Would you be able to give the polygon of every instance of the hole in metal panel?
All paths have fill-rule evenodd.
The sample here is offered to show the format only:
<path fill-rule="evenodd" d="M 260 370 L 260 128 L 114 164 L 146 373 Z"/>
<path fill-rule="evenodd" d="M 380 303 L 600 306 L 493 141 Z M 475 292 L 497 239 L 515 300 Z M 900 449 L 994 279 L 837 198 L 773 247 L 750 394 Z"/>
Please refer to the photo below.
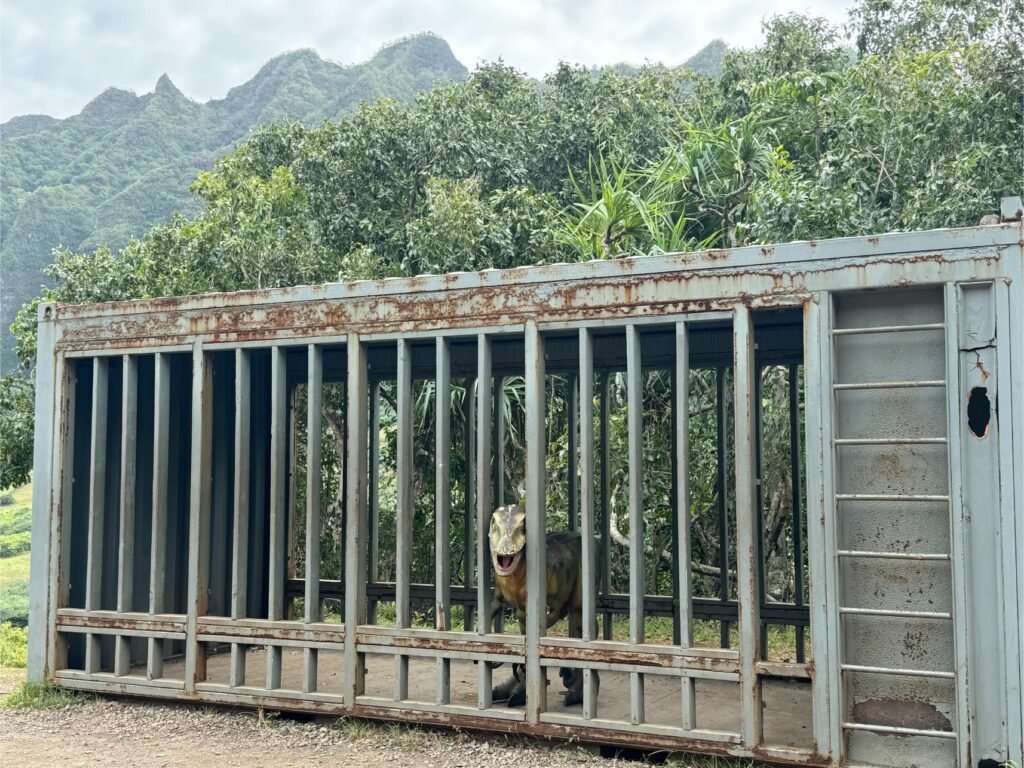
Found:
<path fill-rule="evenodd" d="M 967 408 L 968 425 L 973 435 L 979 439 L 986 437 L 991 416 L 991 406 L 986 387 L 973 387 L 970 392 Z"/>

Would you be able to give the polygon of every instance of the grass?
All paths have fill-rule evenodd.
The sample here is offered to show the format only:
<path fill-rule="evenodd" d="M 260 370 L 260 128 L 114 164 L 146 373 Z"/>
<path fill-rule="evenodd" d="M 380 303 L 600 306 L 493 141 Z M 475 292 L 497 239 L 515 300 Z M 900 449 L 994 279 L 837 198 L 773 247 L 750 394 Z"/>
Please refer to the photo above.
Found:
<path fill-rule="evenodd" d="M 0 708 L 11 709 L 29 709 L 34 710 L 59 709 L 72 705 L 85 703 L 94 700 L 95 696 L 90 694 L 75 692 L 60 688 L 48 683 L 32 683 L 26 682 L 0 701 Z"/>
<path fill-rule="evenodd" d="M 0 506 L 0 623 L 0 632 L 0 665 L 13 666 L 21 654 L 16 650 L 20 639 L 8 628 L 8 621 L 14 628 L 23 627 L 27 624 L 29 583 L 32 485 L 27 484 L 3 495 L 6 502 Z"/>
<path fill-rule="evenodd" d="M 25 668 L 27 659 L 27 629 L 5 623 L 0 625 L 0 669 L 11 667 L 16 668 Z"/>

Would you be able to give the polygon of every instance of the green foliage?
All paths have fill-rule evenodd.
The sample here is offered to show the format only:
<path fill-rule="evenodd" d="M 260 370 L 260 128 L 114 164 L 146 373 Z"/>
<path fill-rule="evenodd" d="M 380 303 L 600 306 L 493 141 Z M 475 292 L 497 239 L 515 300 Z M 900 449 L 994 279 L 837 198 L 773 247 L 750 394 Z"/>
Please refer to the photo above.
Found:
<path fill-rule="evenodd" d="M 0 378 L 0 490 L 6 490 L 26 483 L 31 472 L 32 466 L 34 385 L 32 381 L 18 374 L 12 374 Z"/>
<path fill-rule="evenodd" d="M 69 706 L 85 704 L 95 700 L 95 696 L 91 694 L 72 691 L 58 687 L 50 683 L 33 683 L 25 682 L 18 688 L 6 696 L 0 703 L 0 708 L 41 710 L 50 709 L 63 709 Z"/>
<path fill-rule="evenodd" d="M 26 667 L 28 637 L 27 628 L 13 626 L 6 622 L 0 624 L 0 668 L 10 667 L 21 668 Z"/>

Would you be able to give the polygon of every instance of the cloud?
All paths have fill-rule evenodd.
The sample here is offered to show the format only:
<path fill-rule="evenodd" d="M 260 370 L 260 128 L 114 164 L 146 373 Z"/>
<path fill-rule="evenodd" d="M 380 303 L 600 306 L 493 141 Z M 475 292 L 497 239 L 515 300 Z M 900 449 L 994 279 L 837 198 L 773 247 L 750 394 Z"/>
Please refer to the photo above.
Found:
<path fill-rule="evenodd" d="M 499 58 L 537 77 L 553 70 L 559 61 L 592 64 L 655 61 L 679 64 L 716 37 L 736 46 L 755 45 L 761 38 L 761 19 L 774 13 L 807 12 L 842 23 L 850 0 L 767 0 L 760 4 L 731 0 L 702 4 L 656 0 L 487 0 L 379 0 L 372 2 L 305 0 L 155 0 L 146 4 L 131 0 L 94 0 L 84 3 L 70 1 L 4 0 L 3 24 L 0 28 L 0 121 L 19 114 L 43 113 L 62 118 L 74 113 L 110 85 L 145 93 L 165 71 L 184 93 L 199 101 L 223 97 L 228 89 L 250 78 L 266 60 L 284 51 L 309 46 L 331 60 L 351 64 L 368 59 L 382 44 L 404 35 L 430 29 L 445 38 L 466 66 Z"/>

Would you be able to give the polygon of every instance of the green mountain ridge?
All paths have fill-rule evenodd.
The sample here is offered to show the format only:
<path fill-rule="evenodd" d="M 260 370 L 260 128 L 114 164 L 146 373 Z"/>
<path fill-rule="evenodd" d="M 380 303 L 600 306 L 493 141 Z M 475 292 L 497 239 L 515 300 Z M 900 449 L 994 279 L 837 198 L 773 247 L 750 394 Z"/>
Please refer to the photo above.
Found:
<path fill-rule="evenodd" d="M 200 103 L 185 96 L 164 73 L 150 93 L 140 94 L 111 86 L 91 100 L 80 113 L 61 120 L 41 114 L 17 116 L 0 125 L 0 367 L 5 373 L 17 365 L 8 328 L 20 306 L 37 295 L 46 279 L 41 270 L 52 261 L 52 249 L 61 245 L 84 252 L 105 244 L 115 250 L 176 211 L 194 212 L 196 203 L 188 193 L 189 183 L 257 125 L 286 118 L 310 124 L 351 113 L 360 102 L 389 97 L 405 102 L 440 82 L 465 79 L 469 74 L 442 38 L 424 32 L 383 47 L 365 63 L 343 65 L 323 59 L 314 49 L 300 49 L 280 54 L 264 64 L 250 80 L 229 90 L 223 98 Z M 683 65 L 714 78 L 720 73 L 726 47 L 715 40 Z M 634 65 L 622 64 L 613 67 L 628 74 L 639 70 Z"/>

